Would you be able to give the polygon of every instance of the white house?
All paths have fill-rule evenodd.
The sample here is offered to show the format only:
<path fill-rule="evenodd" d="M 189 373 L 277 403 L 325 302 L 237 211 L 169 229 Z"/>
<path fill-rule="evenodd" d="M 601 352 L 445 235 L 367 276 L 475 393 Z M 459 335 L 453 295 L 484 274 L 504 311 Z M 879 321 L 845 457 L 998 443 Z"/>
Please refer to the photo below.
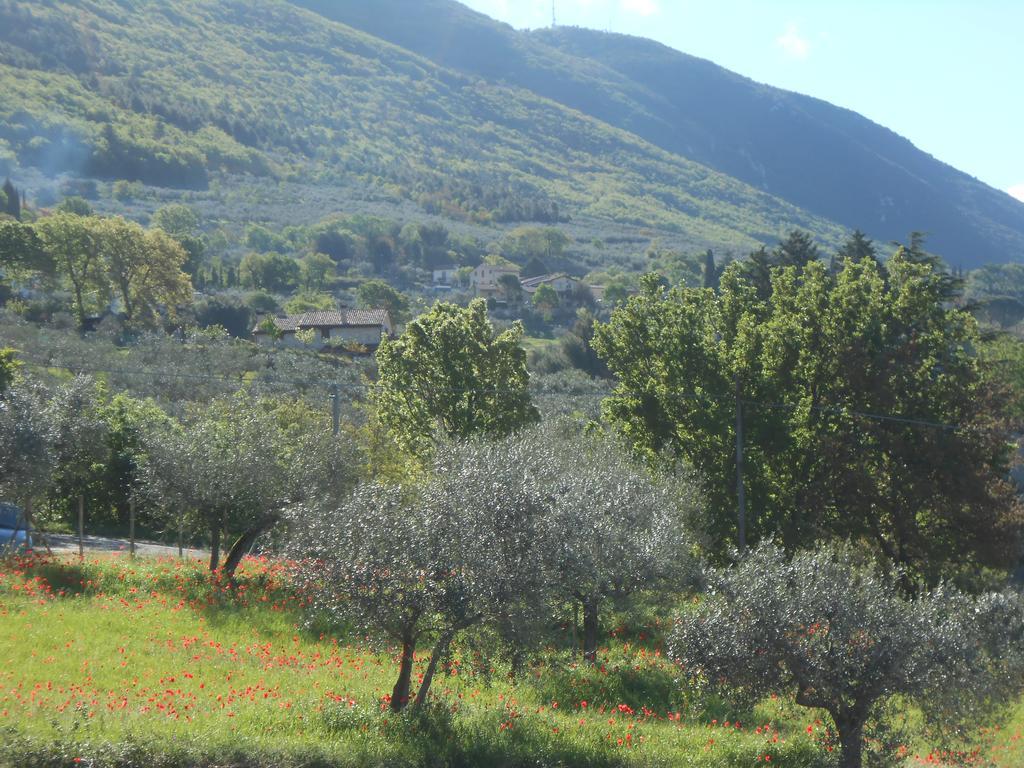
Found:
<path fill-rule="evenodd" d="M 253 335 L 258 344 L 265 345 L 282 344 L 286 346 L 302 347 L 306 345 L 296 336 L 299 331 L 314 333 L 313 345 L 321 349 L 330 346 L 358 345 L 374 352 L 383 339 L 392 337 L 396 334 L 389 314 L 385 309 L 363 310 L 346 309 L 338 311 L 315 311 L 296 316 L 272 317 L 273 330 L 267 327 L 265 319 L 253 330 Z"/>
<path fill-rule="evenodd" d="M 470 284 L 477 296 L 488 298 L 500 292 L 499 279 L 505 275 L 511 275 L 518 278 L 520 269 L 513 267 L 498 266 L 490 264 L 483 263 L 474 269 L 470 276 Z"/>

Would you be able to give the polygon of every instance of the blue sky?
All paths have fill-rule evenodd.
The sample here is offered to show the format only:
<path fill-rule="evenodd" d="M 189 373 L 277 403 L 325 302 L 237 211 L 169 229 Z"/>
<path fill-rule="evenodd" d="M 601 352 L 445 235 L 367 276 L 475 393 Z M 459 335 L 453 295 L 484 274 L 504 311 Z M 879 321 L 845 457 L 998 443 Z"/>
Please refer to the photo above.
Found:
<path fill-rule="evenodd" d="M 1009 191 L 1024 202 L 1024 0 L 557 0 L 558 22 L 649 37 L 684 52 L 708 59 L 761 82 L 815 96 L 856 111 L 910 139 L 919 148 L 997 188 Z M 551 25 L 551 0 L 462 0 L 466 5 L 519 28 Z"/>

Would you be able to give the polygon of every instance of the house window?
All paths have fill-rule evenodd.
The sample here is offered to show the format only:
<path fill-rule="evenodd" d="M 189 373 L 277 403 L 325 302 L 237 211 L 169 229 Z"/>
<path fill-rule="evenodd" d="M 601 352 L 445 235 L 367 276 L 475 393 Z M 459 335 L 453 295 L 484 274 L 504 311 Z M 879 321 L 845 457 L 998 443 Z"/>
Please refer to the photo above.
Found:
<path fill-rule="evenodd" d="M 326 328 L 321 328 L 321 338 L 326 341 L 330 339 L 330 329 Z"/>

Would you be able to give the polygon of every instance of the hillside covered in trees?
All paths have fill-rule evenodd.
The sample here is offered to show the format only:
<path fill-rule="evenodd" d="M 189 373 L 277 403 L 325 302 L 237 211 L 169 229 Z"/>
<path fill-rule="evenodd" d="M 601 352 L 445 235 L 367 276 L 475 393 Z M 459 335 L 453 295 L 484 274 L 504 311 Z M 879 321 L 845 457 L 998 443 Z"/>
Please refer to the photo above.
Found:
<path fill-rule="evenodd" d="M 1024 207 L 1005 193 L 991 188 L 916 148 L 910 141 L 857 114 L 822 101 L 758 83 L 717 66 L 646 39 L 566 27 L 522 33 L 464 7 L 453 0 L 382 0 L 370 4 L 355 0 L 293 0 L 298 4 L 424 55 L 438 64 L 488 80 L 518 86 L 629 132 L 677 156 L 686 157 L 851 229 L 860 227 L 881 241 L 896 240 L 915 228 L 929 233 L 931 245 L 953 264 L 966 267 L 1024 259 Z"/>

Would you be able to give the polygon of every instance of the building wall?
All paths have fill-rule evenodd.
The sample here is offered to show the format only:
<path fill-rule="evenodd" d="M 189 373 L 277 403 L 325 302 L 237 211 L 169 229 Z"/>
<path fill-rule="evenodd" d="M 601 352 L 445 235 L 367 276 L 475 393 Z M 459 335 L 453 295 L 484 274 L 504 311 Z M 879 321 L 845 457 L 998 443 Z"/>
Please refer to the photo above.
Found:
<path fill-rule="evenodd" d="M 333 341 L 344 341 L 358 343 L 367 346 L 375 346 L 380 343 L 382 336 L 382 330 L 381 326 L 375 326 L 371 327 L 332 328 L 330 332 L 330 339 Z"/>

